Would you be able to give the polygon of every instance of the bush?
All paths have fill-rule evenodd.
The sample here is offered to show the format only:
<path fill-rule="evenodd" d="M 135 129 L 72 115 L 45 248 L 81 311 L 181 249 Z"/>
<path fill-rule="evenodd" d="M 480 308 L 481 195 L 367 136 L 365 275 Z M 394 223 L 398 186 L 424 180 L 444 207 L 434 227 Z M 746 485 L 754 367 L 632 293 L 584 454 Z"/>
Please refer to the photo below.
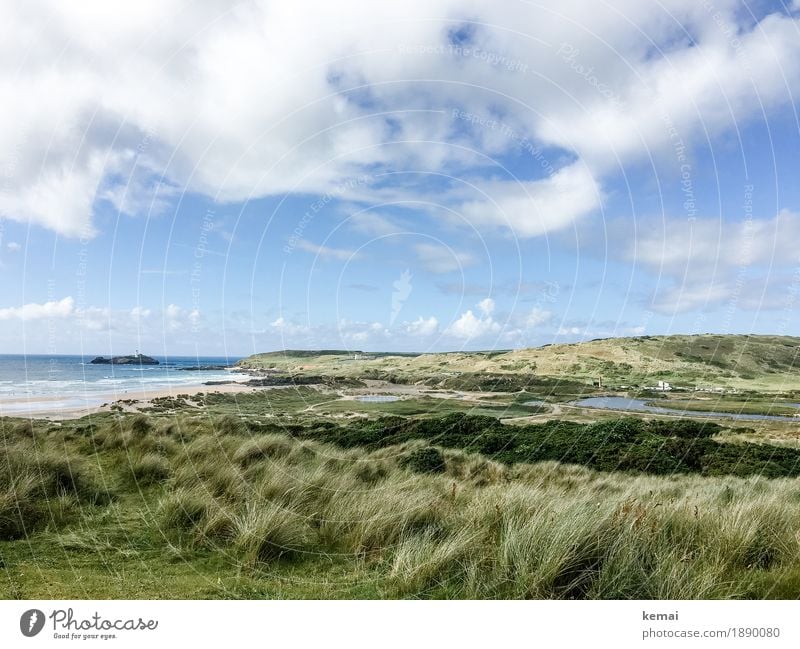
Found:
<path fill-rule="evenodd" d="M 644 422 L 640 419 L 632 417 L 626 417 L 614 420 L 609 420 L 593 423 L 589 425 L 585 432 L 586 434 L 596 438 L 599 442 L 607 444 L 620 444 L 632 442 L 641 437 L 645 427 Z"/>
<path fill-rule="evenodd" d="M 717 434 L 722 430 L 721 426 L 715 423 L 707 421 L 683 419 L 671 421 L 655 420 L 648 422 L 648 430 L 653 433 L 659 435 L 672 437 L 693 438 L 707 438 Z"/>
<path fill-rule="evenodd" d="M 555 420 L 524 426 L 508 426 L 493 417 L 455 413 L 443 417 L 420 419 L 392 417 L 353 423 L 335 429 L 310 427 L 292 433 L 297 436 L 323 439 L 347 448 L 362 447 L 370 450 L 420 440 L 443 447 L 480 453 L 507 464 L 539 462 L 549 460 L 582 465 L 602 471 L 623 471 L 661 475 L 677 473 L 699 473 L 711 475 L 786 477 L 800 476 L 800 450 L 756 445 L 719 443 L 710 438 L 724 429 L 714 422 L 690 420 L 650 421 L 629 417 L 585 424 Z"/>
<path fill-rule="evenodd" d="M 446 462 L 441 452 L 437 449 L 433 447 L 427 447 L 412 451 L 410 454 L 401 460 L 401 465 L 417 473 L 443 473 L 446 469 Z"/>

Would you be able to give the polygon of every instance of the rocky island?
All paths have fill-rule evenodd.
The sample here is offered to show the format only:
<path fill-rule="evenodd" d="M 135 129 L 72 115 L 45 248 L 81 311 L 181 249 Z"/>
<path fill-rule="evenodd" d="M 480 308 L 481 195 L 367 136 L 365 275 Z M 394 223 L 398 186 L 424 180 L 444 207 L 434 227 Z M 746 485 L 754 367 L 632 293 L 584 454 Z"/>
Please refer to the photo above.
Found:
<path fill-rule="evenodd" d="M 101 356 L 99 356 L 90 361 L 90 364 L 101 364 L 124 365 L 130 364 L 147 365 L 158 365 L 159 361 L 151 357 L 141 354 L 134 354 L 136 355 L 115 356 L 108 358 Z"/>

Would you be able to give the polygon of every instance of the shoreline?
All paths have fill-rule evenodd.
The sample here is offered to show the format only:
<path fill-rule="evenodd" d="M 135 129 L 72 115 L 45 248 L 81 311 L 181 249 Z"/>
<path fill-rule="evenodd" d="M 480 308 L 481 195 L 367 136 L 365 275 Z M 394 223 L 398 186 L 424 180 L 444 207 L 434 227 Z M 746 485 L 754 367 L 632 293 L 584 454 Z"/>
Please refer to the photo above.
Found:
<path fill-rule="evenodd" d="M 126 390 L 122 392 L 113 392 L 74 396 L 42 396 L 20 397 L 0 400 L 0 417 L 10 417 L 30 419 L 66 420 L 80 418 L 87 415 L 104 412 L 110 412 L 113 405 L 121 406 L 124 412 L 134 412 L 141 408 L 151 407 L 155 399 L 180 395 L 192 396 L 209 393 L 246 393 L 270 388 L 266 387 L 246 385 L 245 381 L 221 384 L 209 385 L 202 384 L 190 385 L 182 384 L 174 386 Z"/>

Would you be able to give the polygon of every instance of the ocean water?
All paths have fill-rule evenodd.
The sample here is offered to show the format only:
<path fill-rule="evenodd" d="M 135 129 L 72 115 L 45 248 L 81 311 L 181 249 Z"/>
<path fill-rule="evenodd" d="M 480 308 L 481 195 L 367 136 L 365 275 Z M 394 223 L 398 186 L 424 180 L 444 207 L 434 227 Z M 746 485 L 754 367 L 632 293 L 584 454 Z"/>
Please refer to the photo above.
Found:
<path fill-rule="evenodd" d="M 96 406 L 119 399 L 138 398 L 144 391 L 163 390 L 180 391 L 180 387 L 195 387 L 209 381 L 232 380 L 246 380 L 247 375 L 233 370 L 209 370 L 187 371 L 180 368 L 210 365 L 232 366 L 239 358 L 205 357 L 153 357 L 160 361 L 160 365 L 93 365 L 89 363 L 95 356 L 46 355 L 0 355 L 0 416 Z"/>

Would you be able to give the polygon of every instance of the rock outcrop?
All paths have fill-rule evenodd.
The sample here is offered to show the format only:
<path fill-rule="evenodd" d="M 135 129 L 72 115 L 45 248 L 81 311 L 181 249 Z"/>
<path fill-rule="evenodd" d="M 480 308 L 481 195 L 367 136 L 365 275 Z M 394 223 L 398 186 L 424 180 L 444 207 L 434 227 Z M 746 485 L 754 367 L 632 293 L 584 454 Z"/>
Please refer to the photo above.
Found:
<path fill-rule="evenodd" d="M 134 355 L 116 356 L 108 358 L 99 356 L 90 361 L 91 364 L 101 364 L 124 365 L 132 364 L 135 365 L 158 365 L 159 361 L 151 357 L 141 354 Z"/>

